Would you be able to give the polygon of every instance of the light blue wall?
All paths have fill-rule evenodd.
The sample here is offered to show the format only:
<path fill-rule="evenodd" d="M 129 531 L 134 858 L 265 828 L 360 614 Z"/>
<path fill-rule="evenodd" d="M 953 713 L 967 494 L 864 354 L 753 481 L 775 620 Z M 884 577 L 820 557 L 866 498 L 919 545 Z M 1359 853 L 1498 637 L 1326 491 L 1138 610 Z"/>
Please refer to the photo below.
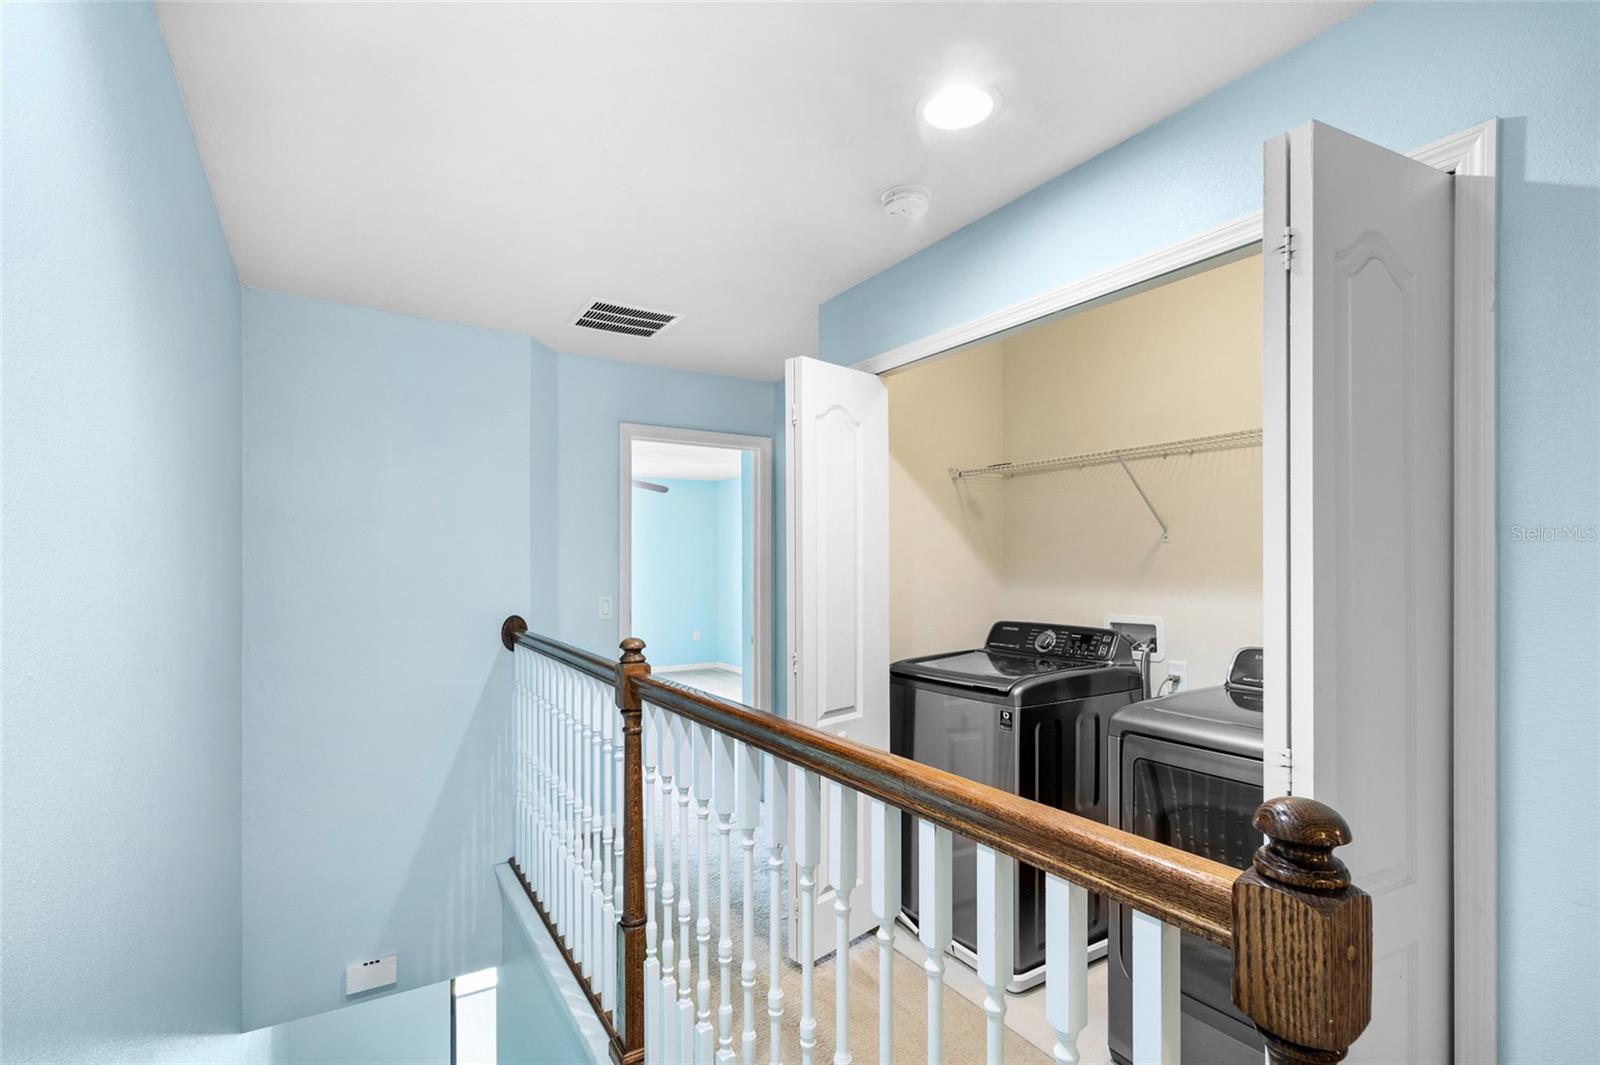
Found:
<path fill-rule="evenodd" d="M 531 925 L 539 921 L 525 902 L 520 917 L 515 904 L 502 896 L 502 960 L 499 966 L 496 1011 L 498 1065 L 577 1065 L 590 1059 L 571 1017 L 570 1008 L 586 1009 L 581 1002 L 568 1007 L 552 979 L 548 963 L 534 952 L 524 921 Z"/>
<path fill-rule="evenodd" d="M 442 1065 L 451 1061 L 451 1018 L 450 981 L 446 980 L 432 985 L 365 999 L 349 1006 L 278 1025 L 269 1031 L 274 1041 L 274 1065 Z"/>
<path fill-rule="evenodd" d="M 1313 118 L 1398 149 L 1409 149 L 1495 116 L 1501 117 L 1498 292 L 1500 588 L 1500 923 L 1502 1052 L 1518 1061 L 1600 1060 L 1594 1005 L 1600 1001 L 1600 911 L 1595 902 L 1600 842 L 1548 814 L 1593 794 L 1600 777 L 1600 719 L 1588 679 L 1600 671 L 1600 550 L 1595 543 L 1517 541 L 1513 526 L 1594 525 L 1600 516 L 1600 100 L 1600 5 L 1382 4 L 1356 16 L 1312 42 L 826 303 L 820 313 L 820 353 L 844 364 L 965 321 L 1261 207 L 1261 142 Z"/>
<path fill-rule="evenodd" d="M 5 4 L 3 10 L 3 288 L 0 539 L 0 698 L 3 702 L 3 966 L 0 1057 L 7 1061 L 229 1061 L 269 1055 L 270 1039 L 239 1036 L 240 1004 L 240 403 L 239 288 L 152 9 L 142 4 Z"/>
<path fill-rule="evenodd" d="M 557 357 L 556 419 L 559 450 L 556 519 L 560 568 L 556 578 L 558 629 L 561 638 L 599 654 L 615 655 L 619 637 L 615 620 L 598 619 L 597 596 L 618 594 L 619 519 L 617 489 L 620 422 L 632 422 L 764 436 L 774 439 L 774 497 L 775 648 L 783 648 L 783 480 L 782 384 L 562 355 Z M 782 707 L 783 686 L 775 680 L 777 706 Z"/>
<path fill-rule="evenodd" d="M 504 792 L 511 661 L 494 637 L 504 616 L 525 609 L 531 593 L 531 414 L 533 353 L 529 339 L 249 289 L 244 292 L 244 1013 L 251 1028 L 339 1007 L 345 965 L 364 957 L 398 951 L 402 990 L 496 964 L 501 944 L 493 866 L 511 853 Z"/>
<path fill-rule="evenodd" d="M 669 489 L 665 494 L 636 487 L 632 489 L 632 616 L 634 630 L 649 640 L 649 658 L 654 665 L 666 666 L 717 661 L 721 651 L 720 569 L 723 556 L 720 543 L 720 483 L 712 481 L 665 479 L 656 481 Z M 691 637 L 696 630 L 702 635 L 698 642 Z"/>

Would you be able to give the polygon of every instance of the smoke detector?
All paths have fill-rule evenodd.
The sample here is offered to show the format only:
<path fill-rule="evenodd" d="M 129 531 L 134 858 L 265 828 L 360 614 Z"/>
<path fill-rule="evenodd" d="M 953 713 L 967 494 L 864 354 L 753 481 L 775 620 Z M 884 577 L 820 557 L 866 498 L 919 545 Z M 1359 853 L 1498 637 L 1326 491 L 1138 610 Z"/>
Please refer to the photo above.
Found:
<path fill-rule="evenodd" d="M 927 214 L 931 201 L 931 191 L 925 187 L 916 185 L 901 185 L 890 188 L 882 194 L 881 202 L 885 212 L 888 216 L 910 222 L 916 222 Z"/>

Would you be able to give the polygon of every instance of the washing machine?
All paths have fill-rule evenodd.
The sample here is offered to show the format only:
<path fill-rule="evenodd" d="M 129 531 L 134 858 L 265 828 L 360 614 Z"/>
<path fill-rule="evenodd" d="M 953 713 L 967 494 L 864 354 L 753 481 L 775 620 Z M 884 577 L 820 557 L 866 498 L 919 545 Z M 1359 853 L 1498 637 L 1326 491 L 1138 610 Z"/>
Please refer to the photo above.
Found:
<path fill-rule="evenodd" d="M 1125 641 L 1110 629 L 1046 623 L 1001 621 L 992 626 L 982 647 L 904 660 L 891 666 L 891 752 L 1100 822 L 1106 821 L 1108 788 L 1103 755 L 1108 725 L 1113 712 L 1141 698 L 1142 682 Z M 1020 863 L 1016 875 L 1014 976 L 1009 989 L 1021 992 L 1044 979 L 1045 896 L 1044 873 Z M 976 965 L 976 845 L 956 835 L 952 847 L 953 953 L 969 964 Z M 904 918 L 915 928 L 918 908 L 918 849 L 915 819 L 906 814 L 902 831 L 902 893 Z M 1089 895 L 1091 956 L 1104 950 L 1106 917 L 1103 899 Z"/>

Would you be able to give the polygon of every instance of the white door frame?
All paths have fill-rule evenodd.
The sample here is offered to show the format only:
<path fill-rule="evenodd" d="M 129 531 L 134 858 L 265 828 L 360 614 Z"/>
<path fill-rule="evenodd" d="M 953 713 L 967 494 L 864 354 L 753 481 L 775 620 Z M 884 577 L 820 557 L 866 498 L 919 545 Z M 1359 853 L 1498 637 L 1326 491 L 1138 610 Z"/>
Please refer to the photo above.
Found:
<path fill-rule="evenodd" d="M 632 470 L 632 444 L 636 441 L 664 442 L 736 449 L 754 454 L 752 491 L 754 512 L 753 533 L 753 627 L 755 634 L 755 649 L 750 688 L 756 709 L 772 710 L 773 599 L 772 594 L 773 517 L 772 502 L 772 438 L 711 431 L 666 427 L 624 422 L 619 425 L 619 592 L 617 613 L 620 639 L 636 635 L 648 639 L 648 634 L 631 633 L 632 558 L 631 553 Z"/>
<path fill-rule="evenodd" d="M 1453 731 L 1453 894 L 1454 1044 L 1457 1061 L 1497 1059 L 1497 859 L 1495 421 L 1495 286 L 1498 119 L 1492 119 L 1405 154 L 1455 175 L 1454 442 Z M 880 374 L 943 355 L 1041 319 L 1196 267 L 1263 241 L 1262 213 L 1257 212 L 996 311 L 855 363 L 853 369 Z"/>

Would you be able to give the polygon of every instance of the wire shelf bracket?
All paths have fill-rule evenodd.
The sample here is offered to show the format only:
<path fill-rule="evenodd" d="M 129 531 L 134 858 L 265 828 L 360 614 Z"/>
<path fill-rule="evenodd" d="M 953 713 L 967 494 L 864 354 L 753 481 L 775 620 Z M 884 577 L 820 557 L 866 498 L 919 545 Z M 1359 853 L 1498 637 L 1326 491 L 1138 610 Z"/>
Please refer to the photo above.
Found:
<path fill-rule="evenodd" d="M 1262 430 L 1257 428 L 1206 436 L 1195 437 L 1122 449 L 1116 449 L 1014 463 L 1008 462 L 968 468 L 949 468 L 949 474 L 954 481 L 972 478 L 1010 478 L 1060 470 L 1079 469 L 1115 463 L 1121 468 L 1160 528 L 1162 542 L 1169 542 L 1169 527 L 1128 465 L 1132 461 L 1262 446 Z"/>

